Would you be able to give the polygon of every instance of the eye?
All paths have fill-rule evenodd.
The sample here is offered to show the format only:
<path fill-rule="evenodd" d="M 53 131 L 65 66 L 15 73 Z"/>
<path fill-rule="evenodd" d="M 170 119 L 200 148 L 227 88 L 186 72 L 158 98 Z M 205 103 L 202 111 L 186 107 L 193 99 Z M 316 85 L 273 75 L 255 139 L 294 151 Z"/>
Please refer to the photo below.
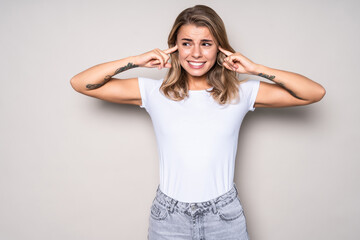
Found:
<path fill-rule="evenodd" d="M 187 42 L 185 42 L 181 44 L 184 46 L 189 46 L 191 44 Z"/>
<path fill-rule="evenodd" d="M 203 45 L 209 47 L 213 45 L 210 43 L 205 43 L 207 42 L 203 43 Z"/>

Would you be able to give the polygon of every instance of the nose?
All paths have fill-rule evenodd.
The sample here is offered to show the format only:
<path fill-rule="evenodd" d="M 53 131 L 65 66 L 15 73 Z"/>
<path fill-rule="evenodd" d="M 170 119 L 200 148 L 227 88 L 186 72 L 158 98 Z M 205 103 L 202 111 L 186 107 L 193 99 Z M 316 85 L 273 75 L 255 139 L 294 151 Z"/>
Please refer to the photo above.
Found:
<path fill-rule="evenodd" d="M 192 57 L 197 58 L 203 57 L 202 56 L 201 50 L 200 46 L 194 45 L 194 47 L 192 49 Z"/>

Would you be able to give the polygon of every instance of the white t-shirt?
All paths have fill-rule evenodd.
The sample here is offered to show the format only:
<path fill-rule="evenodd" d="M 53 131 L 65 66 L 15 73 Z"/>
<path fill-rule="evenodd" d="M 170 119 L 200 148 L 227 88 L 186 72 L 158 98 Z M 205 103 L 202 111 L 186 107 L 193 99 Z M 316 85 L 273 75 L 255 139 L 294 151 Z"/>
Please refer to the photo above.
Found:
<path fill-rule="evenodd" d="M 189 98 L 179 101 L 172 100 L 164 96 L 160 90 L 163 79 L 157 80 L 139 77 L 139 85 L 142 101 L 141 108 L 145 108 L 152 120 L 158 148 L 160 173 L 160 190 L 167 195 L 181 202 L 201 202 L 213 199 L 229 191 L 233 185 L 235 161 L 237 150 L 239 129 L 243 119 L 248 111 L 254 111 L 254 105 L 259 86 L 260 80 L 249 80 L 239 85 L 240 100 L 237 104 L 219 105 L 206 90 L 189 90 Z"/>

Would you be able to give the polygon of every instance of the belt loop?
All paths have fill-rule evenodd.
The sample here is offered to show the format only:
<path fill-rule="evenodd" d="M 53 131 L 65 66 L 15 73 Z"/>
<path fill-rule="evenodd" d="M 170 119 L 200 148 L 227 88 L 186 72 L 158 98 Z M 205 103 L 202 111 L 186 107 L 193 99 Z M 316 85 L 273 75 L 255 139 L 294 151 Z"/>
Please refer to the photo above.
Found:
<path fill-rule="evenodd" d="M 172 199 L 171 204 L 170 209 L 169 209 L 172 214 L 174 212 L 174 208 L 178 201 L 177 200 L 173 201 Z"/>
<path fill-rule="evenodd" d="M 236 194 L 237 197 L 238 193 L 237 187 L 234 181 L 234 186 Z"/>
<path fill-rule="evenodd" d="M 209 201 L 211 202 L 212 208 L 213 213 L 216 214 L 217 212 L 217 210 L 214 200 Z"/>

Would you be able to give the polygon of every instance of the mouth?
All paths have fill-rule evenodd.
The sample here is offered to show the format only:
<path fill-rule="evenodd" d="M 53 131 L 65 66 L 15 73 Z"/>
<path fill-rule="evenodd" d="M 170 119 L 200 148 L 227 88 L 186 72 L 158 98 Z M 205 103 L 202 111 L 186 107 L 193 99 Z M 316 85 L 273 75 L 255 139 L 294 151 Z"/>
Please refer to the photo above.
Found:
<path fill-rule="evenodd" d="M 206 62 L 202 62 L 188 61 L 190 67 L 197 69 L 202 68 Z"/>

